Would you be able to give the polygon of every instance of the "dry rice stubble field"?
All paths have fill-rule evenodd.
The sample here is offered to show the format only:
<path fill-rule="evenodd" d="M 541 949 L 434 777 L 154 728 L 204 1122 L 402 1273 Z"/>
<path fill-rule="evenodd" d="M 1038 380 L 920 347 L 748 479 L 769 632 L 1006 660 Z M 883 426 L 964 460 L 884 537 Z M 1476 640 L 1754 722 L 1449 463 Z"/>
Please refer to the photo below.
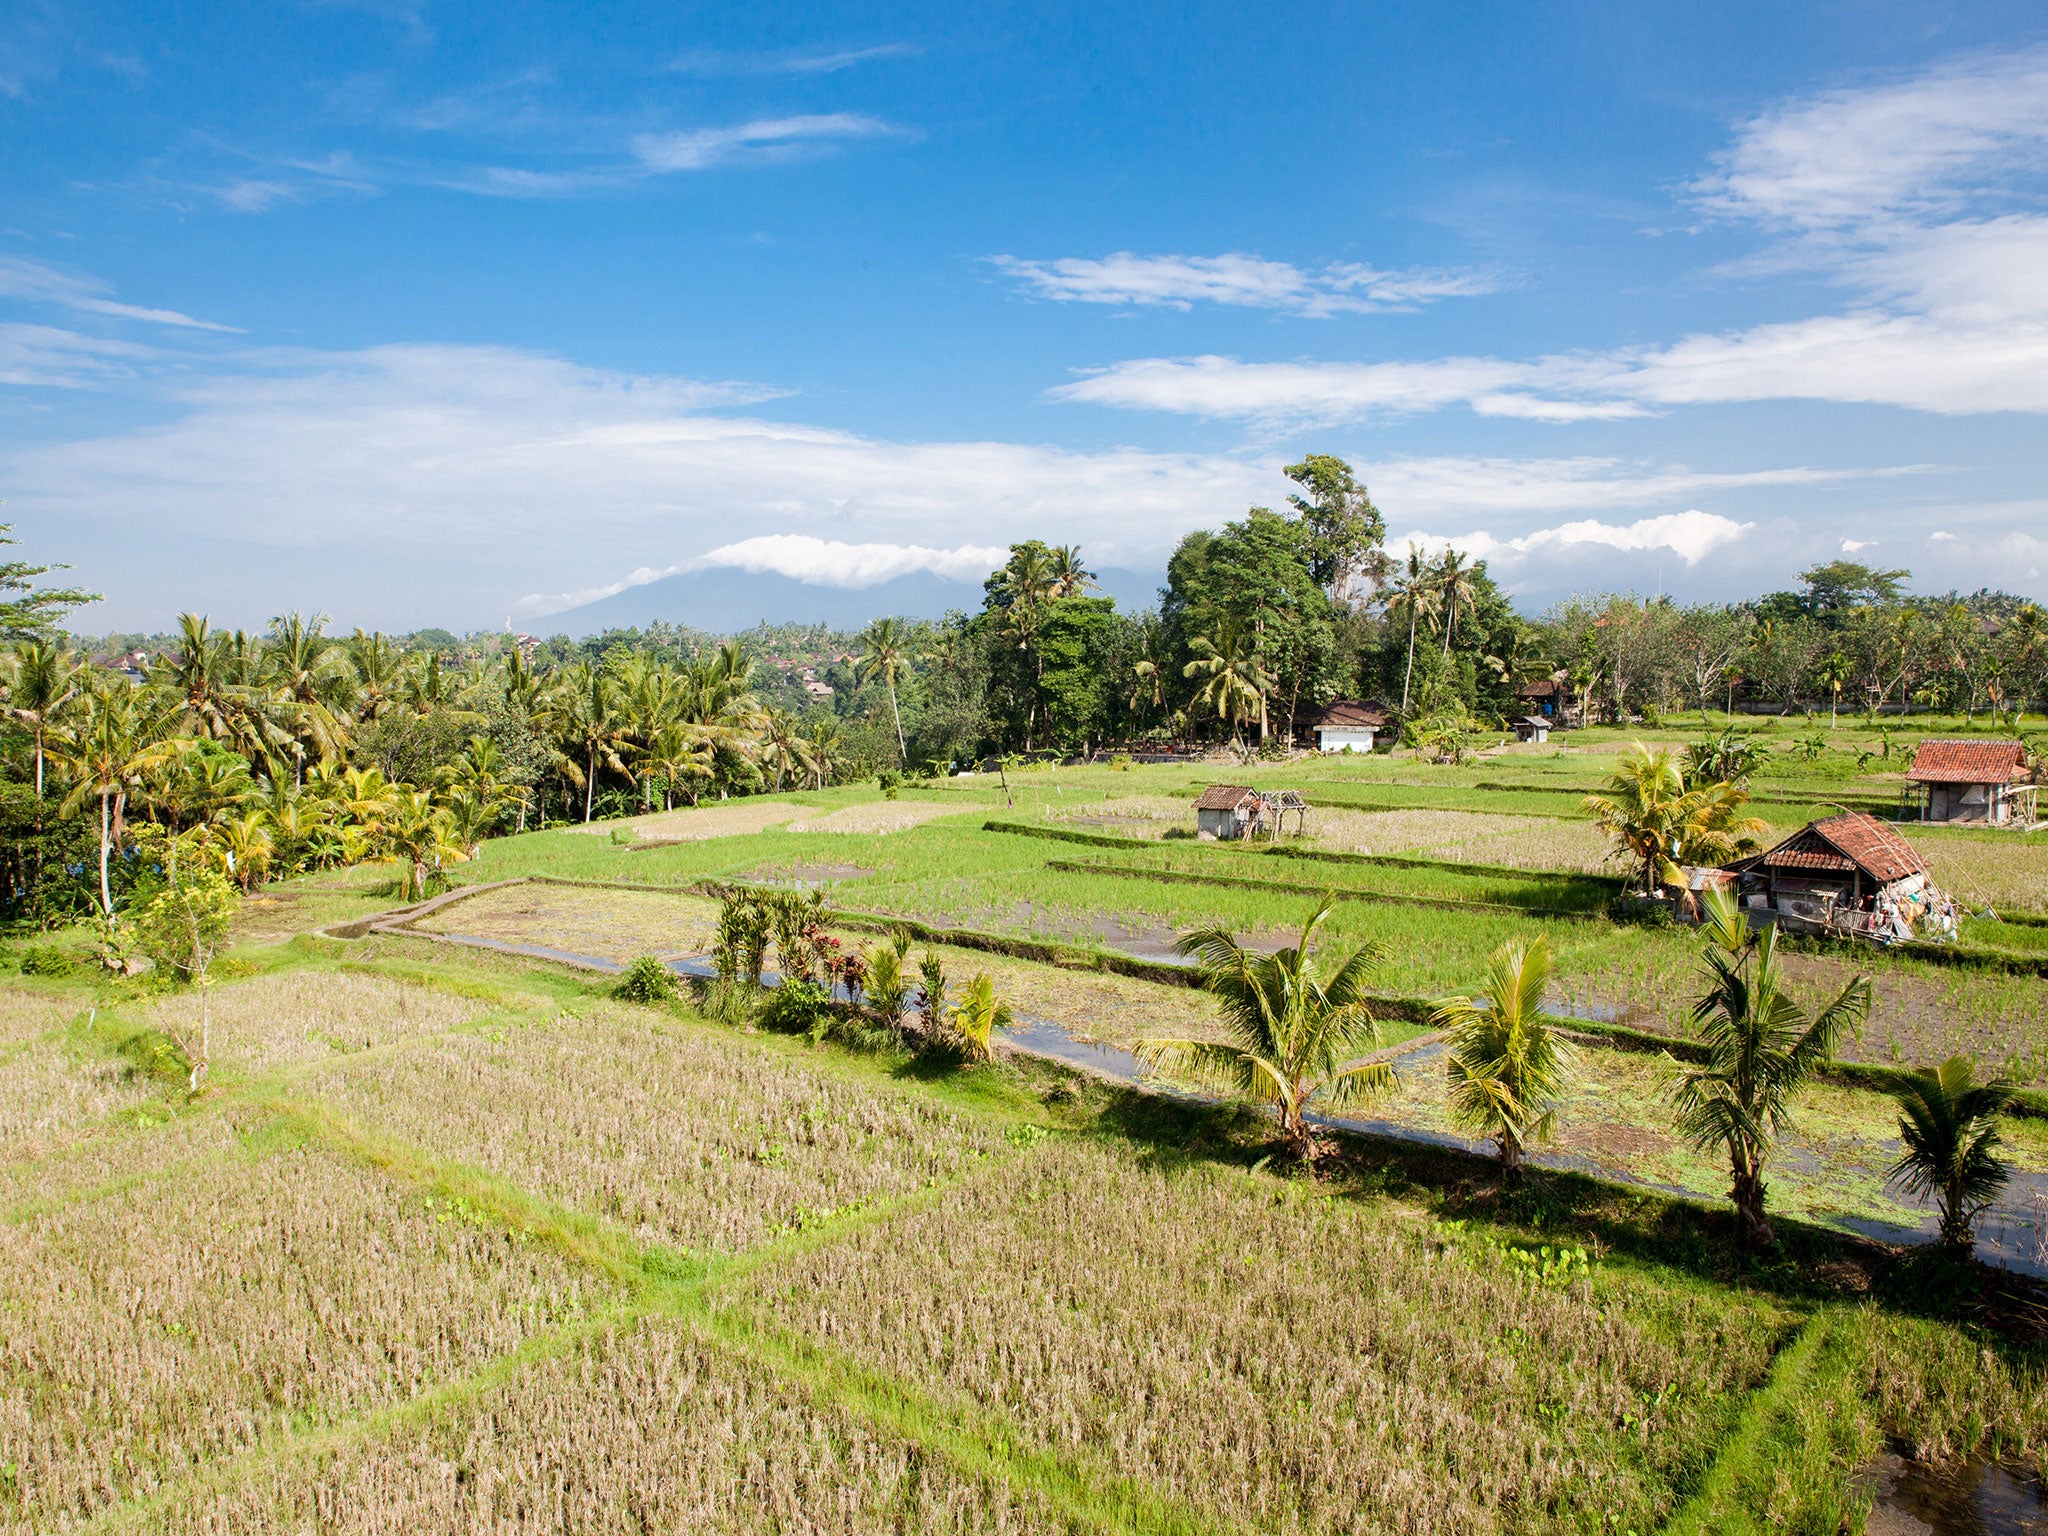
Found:
<path fill-rule="evenodd" d="M 1043 1151 L 1006 1184 L 978 1180 L 946 1200 L 766 1267 L 725 1301 L 901 1378 L 934 1381 L 938 1403 L 997 1410 L 1024 1440 L 1093 1463 L 1102 1478 L 1144 1478 L 1209 1520 L 1279 1531 L 1537 1531 L 1654 1525 L 1764 1370 L 1785 1320 L 1767 1305 L 1601 1267 L 1539 1279 L 1530 1267 L 1398 1203 L 1302 1198 L 1299 1186 L 1198 1167 L 1161 1173 L 1118 1151 L 1066 1145 Z"/>

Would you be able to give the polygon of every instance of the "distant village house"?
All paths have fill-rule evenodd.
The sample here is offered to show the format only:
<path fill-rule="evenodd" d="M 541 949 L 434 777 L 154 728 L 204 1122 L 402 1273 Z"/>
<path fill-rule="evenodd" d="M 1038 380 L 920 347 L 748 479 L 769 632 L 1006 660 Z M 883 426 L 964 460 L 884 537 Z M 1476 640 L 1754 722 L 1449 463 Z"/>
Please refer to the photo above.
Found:
<path fill-rule="evenodd" d="M 2023 745 L 2015 741 L 1926 740 L 1921 743 L 1906 777 L 1921 790 L 1921 818 L 1931 822 L 1968 822 L 1995 825 L 2031 826 L 2036 819 L 2038 786 L 2031 781 Z"/>
<path fill-rule="evenodd" d="M 1345 752 L 1369 753 L 1374 750 L 1377 735 L 1388 723 L 1387 713 L 1378 707 L 1361 701 L 1341 700 L 1328 705 L 1316 718 L 1312 727 L 1316 735 L 1319 750 L 1326 753 Z"/>

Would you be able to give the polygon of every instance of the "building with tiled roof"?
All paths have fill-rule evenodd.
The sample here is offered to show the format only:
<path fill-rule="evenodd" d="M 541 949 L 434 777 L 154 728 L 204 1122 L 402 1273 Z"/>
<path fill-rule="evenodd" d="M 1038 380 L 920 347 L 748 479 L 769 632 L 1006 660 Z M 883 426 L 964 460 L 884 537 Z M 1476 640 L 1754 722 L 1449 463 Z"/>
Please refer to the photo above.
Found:
<path fill-rule="evenodd" d="M 2031 825 L 2035 819 L 2037 786 L 2030 781 L 2024 745 L 2016 741 L 1929 740 L 1921 742 L 1906 778 L 1922 787 L 1922 819 L 1945 822 L 1978 822 L 1994 825 Z"/>
<path fill-rule="evenodd" d="M 1862 812 L 1846 812 L 1813 822 L 1767 850 L 1729 864 L 1740 903 L 1756 917 L 1800 930 L 1859 934 L 1884 939 L 1910 938 L 1914 925 L 1940 901 L 1921 855 L 1888 824 Z"/>
<path fill-rule="evenodd" d="M 1319 749 L 1323 752 L 1372 752 L 1378 733 L 1387 726 L 1389 717 L 1385 710 L 1374 704 L 1353 700 L 1338 700 L 1325 707 L 1314 720 L 1312 727 L 1316 735 Z"/>

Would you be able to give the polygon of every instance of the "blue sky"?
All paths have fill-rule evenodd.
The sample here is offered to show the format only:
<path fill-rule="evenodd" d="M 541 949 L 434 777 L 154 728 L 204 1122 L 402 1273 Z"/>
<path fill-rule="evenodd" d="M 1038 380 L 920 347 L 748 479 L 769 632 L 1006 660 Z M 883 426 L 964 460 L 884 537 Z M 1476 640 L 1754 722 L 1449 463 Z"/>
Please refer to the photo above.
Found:
<path fill-rule="evenodd" d="M 158 628 L 187 605 L 243 625 L 301 606 L 353 625 L 545 626 L 546 614 L 656 573 L 709 563 L 850 585 L 921 567 L 973 576 L 1012 538 L 1079 542 L 1096 563 L 1157 570 L 1179 534 L 1285 495 L 1279 468 L 1304 451 L 1339 452 L 1360 468 L 1398 541 L 1453 542 L 1482 554 L 1528 608 L 1595 586 L 1721 598 L 1791 583 L 1801 565 L 1843 553 L 1912 570 L 1920 590 L 1995 585 L 2048 598 L 2048 22 L 2037 5 L 1943 4 L 826 7 L 445 6 L 402 0 L 176 8 L 10 0 L 0 35 L 0 498 L 30 554 L 67 560 L 107 599 L 82 624 Z"/>

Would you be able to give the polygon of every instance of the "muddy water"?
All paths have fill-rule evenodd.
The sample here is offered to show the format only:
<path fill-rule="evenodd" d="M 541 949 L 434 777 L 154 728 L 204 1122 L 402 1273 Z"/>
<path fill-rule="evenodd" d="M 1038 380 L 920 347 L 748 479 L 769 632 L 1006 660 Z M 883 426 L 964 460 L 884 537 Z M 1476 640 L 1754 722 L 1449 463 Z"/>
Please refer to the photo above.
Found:
<path fill-rule="evenodd" d="M 1876 1499 L 1866 1527 L 1867 1536 L 2017 1536 L 2026 1533 L 2048 1533 L 2048 1490 L 2030 1469 L 1979 1460 L 1941 1469 L 1887 1454 L 1876 1467 Z"/>

